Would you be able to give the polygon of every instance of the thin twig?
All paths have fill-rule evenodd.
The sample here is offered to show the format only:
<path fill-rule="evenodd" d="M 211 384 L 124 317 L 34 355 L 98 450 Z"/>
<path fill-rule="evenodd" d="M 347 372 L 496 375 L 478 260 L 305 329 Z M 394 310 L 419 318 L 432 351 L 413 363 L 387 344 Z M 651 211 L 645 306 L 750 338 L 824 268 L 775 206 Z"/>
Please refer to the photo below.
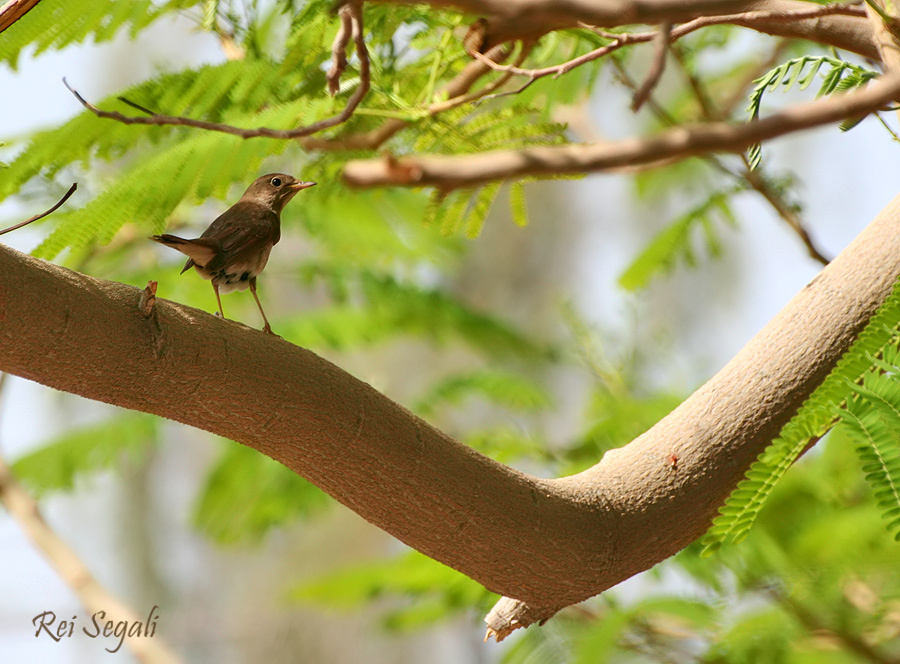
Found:
<path fill-rule="evenodd" d="M 665 68 L 666 56 L 671 38 L 671 23 L 662 23 L 653 41 L 654 47 L 653 60 L 644 81 L 634 94 L 631 106 L 632 112 L 637 112 L 646 101 L 657 84 Z"/>
<path fill-rule="evenodd" d="M 73 184 L 60 200 L 56 204 L 46 211 L 40 214 L 33 216 L 22 222 L 8 228 L 0 230 L 0 235 L 2 235 L 18 229 L 47 216 L 51 214 L 65 203 L 77 189 L 77 183 L 73 183 Z"/>
<path fill-rule="evenodd" d="M 103 111 L 89 102 L 63 79 L 63 83 L 84 107 L 98 117 L 117 121 L 124 124 L 159 126 L 185 126 L 234 135 L 243 138 L 264 137 L 280 139 L 293 139 L 308 136 L 343 123 L 349 119 L 369 91 L 370 85 L 370 62 L 363 34 L 362 11 L 357 3 L 349 3 L 342 7 L 342 11 L 346 10 L 353 22 L 352 36 L 359 61 L 359 84 L 343 110 L 335 115 L 303 127 L 285 130 L 263 127 L 252 129 L 241 128 L 226 124 L 192 119 L 185 117 L 164 115 L 152 112 L 148 117 L 127 116 L 119 112 Z M 146 113 L 148 110 L 126 100 L 128 104 Z"/>
<path fill-rule="evenodd" d="M 353 34 L 354 26 L 354 21 L 348 6 L 344 5 L 339 9 L 338 13 L 341 23 L 340 27 L 335 37 L 332 47 L 332 64 L 326 75 L 328 89 L 331 96 L 335 96 L 339 90 L 341 77 L 347 66 L 346 48 Z"/>
<path fill-rule="evenodd" d="M 787 201 L 770 181 L 757 170 L 751 170 L 745 155 L 743 155 L 745 169 L 742 175 L 752 188 L 760 194 L 772 207 L 781 218 L 799 238 L 804 245 L 809 256 L 823 265 L 827 265 L 830 261 L 815 244 L 796 209 Z"/>
<path fill-rule="evenodd" d="M 449 96 L 445 101 L 432 103 L 424 110 L 428 116 L 433 117 L 440 113 L 466 104 L 492 98 L 491 93 L 507 82 L 512 75 L 506 74 L 482 88 L 473 92 L 468 91 L 483 76 L 493 71 L 482 63 L 475 61 L 469 64 L 439 91 L 438 96 Z M 309 137 L 303 140 L 303 147 L 308 150 L 376 150 L 400 131 L 415 122 L 405 119 L 391 118 L 373 130 L 331 138 Z M 491 50 L 488 55 L 494 60 L 503 60 L 510 56 L 511 48 L 507 45 L 502 45 Z M 519 65 L 531 51 L 531 45 L 523 45 L 515 61 Z"/>
<path fill-rule="evenodd" d="M 745 153 L 740 155 L 744 166 L 742 172 L 731 175 L 746 183 L 766 200 L 779 216 L 797 236 L 805 246 L 809 256 L 823 265 L 827 265 L 830 259 L 826 257 L 813 241 L 796 208 L 790 204 L 765 175 L 751 169 Z M 704 84 L 688 66 L 678 48 L 674 46 L 673 54 L 688 82 L 689 86 L 701 109 L 704 118 L 708 120 L 718 120 L 728 116 L 718 109 L 714 101 L 707 92 Z"/>
<path fill-rule="evenodd" d="M 729 168 L 715 155 L 707 154 L 702 157 L 714 167 L 734 180 L 745 183 L 762 196 L 782 219 L 800 239 L 810 256 L 825 266 L 830 261 L 816 246 L 797 212 L 784 198 L 763 174 L 751 170 L 744 154 L 741 155 L 744 166 L 743 170 L 736 172 Z M 697 100 L 704 118 L 708 120 L 718 120 L 728 115 L 718 109 L 702 83 L 689 68 L 677 46 L 673 46 L 672 50 L 676 60 L 688 81 L 689 87 Z M 651 99 L 651 108 L 658 119 L 663 123 L 670 126 L 677 126 L 676 119 Z M 617 67 L 620 78 L 633 91 L 637 85 L 617 61 Z"/>
<path fill-rule="evenodd" d="M 147 108 L 129 100 L 124 97 L 120 96 L 116 99 L 150 116 L 158 115 L 153 111 Z"/>
<path fill-rule="evenodd" d="M 746 25 L 756 22 L 787 21 L 816 18 L 831 15 L 864 16 L 865 12 L 857 2 L 852 4 L 838 3 L 799 10 L 785 11 L 755 11 L 715 16 L 704 16 L 685 23 L 671 29 L 669 39 L 670 43 L 702 28 L 722 24 L 739 23 Z M 577 67 L 605 56 L 625 46 L 653 41 L 659 37 L 659 30 L 639 33 L 612 33 L 591 27 L 597 34 L 615 40 L 611 43 L 563 63 L 538 69 L 525 69 L 512 65 L 505 65 L 492 61 L 485 55 L 471 51 L 472 56 L 494 69 L 529 78 L 533 80 L 551 75 L 558 77 Z"/>

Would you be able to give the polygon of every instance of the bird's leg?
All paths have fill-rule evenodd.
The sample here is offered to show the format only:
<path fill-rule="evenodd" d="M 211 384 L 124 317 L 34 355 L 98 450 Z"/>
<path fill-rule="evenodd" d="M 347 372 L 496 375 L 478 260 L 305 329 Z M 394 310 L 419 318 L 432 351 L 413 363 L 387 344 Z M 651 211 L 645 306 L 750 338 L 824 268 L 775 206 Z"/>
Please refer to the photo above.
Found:
<path fill-rule="evenodd" d="M 267 319 L 257 293 L 256 284 L 256 277 L 251 277 L 249 280 L 249 288 L 257 304 L 264 321 L 263 331 L 270 334 L 274 334 Z"/>
<path fill-rule="evenodd" d="M 214 281 L 211 282 L 216 296 L 218 307 L 218 314 L 224 321 L 225 319 L 224 312 L 222 307 L 218 285 Z"/>

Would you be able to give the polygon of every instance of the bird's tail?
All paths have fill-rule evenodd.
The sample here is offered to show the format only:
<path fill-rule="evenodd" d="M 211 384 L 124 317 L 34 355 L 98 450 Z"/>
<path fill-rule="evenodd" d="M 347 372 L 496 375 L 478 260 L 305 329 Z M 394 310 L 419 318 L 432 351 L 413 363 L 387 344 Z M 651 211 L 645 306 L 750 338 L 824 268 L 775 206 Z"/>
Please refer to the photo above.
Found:
<path fill-rule="evenodd" d="M 163 234 L 148 237 L 152 240 L 169 247 L 176 249 L 190 258 L 182 271 L 184 272 L 195 264 L 205 266 L 214 258 L 218 248 L 217 242 L 203 238 L 193 239 L 185 239 L 169 234 Z"/>

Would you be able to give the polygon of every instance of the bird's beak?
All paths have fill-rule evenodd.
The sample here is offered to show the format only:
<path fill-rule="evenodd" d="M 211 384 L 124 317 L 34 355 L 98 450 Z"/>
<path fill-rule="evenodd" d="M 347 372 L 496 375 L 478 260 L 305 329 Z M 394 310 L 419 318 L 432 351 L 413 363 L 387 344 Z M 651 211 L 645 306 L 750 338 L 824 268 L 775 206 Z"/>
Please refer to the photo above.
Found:
<path fill-rule="evenodd" d="M 311 187 L 316 185 L 316 182 L 297 182 L 289 186 L 292 190 L 297 191 Z"/>

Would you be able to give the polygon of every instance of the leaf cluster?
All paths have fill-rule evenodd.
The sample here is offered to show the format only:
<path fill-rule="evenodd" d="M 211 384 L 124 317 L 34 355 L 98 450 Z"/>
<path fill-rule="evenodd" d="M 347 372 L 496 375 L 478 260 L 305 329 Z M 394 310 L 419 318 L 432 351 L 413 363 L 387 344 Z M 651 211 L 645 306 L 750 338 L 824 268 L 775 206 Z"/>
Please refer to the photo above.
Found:
<path fill-rule="evenodd" d="M 758 119 L 764 94 L 768 91 L 780 88 L 785 92 L 796 86 L 800 91 L 809 87 L 823 67 L 827 68 L 822 77 L 817 97 L 846 92 L 863 85 L 877 76 L 877 72 L 849 62 L 832 57 L 821 55 L 804 55 L 781 64 L 754 81 L 755 86 L 751 94 L 748 109 L 751 122 Z M 747 157 L 751 170 L 757 168 L 761 161 L 761 144 L 755 144 L 748 149 Z M 846 120 L 840 126 L 841 131 L 847 131 L 862 121 L 861 117 Z"/>
<path fill-rule="evenodd" d="M 705 251 L 712 257 L 720 257 L 722 250 L 717 221 L 722 221 L 733 227 L 738 223 L 731 207 L 731 198 L 744 188 L 739 186 L 712 192 L 706 199 L 677 218 L 656 235 L 622 273 L 619 278 L 619 285 L 630 291 L 646 288 L 655 277 L 672 272 L 680 262 L 694 268 L 698 263 L 697 252 L 694 239 L 699 235 L 702 239 Z"/>
<path fill-rule="evenodd" d="M 896 491 L 898 476 L 896 439 L 886 432 L 886 426 L 880 418 L 890 411 L 890 399 L 897 399 L 890 379 L 872 378 L 873 360 L 887 352 L 887 357 L 895 358 L 896 354 L 887 350 L 897 344 L 897 331 L 900 327 L 900 284 L 898 284 L 853 345 L 795 415 L 782 429 L 778 437 L 766 448 L 719 510 L 720 514 L 702 540 L 706 556 L 722 546 L 726 541 L 739 542 L 745 538 L 776 484 L 807 447 L 819 439 L 840 419 L 858 438 L 864 470 L 876 491 L 875 497 L 891 521 L 889 527 L 897 528 L 898 505 Z M 876 372 L 881 371 L 882 359 L 873 366 Z"/>

